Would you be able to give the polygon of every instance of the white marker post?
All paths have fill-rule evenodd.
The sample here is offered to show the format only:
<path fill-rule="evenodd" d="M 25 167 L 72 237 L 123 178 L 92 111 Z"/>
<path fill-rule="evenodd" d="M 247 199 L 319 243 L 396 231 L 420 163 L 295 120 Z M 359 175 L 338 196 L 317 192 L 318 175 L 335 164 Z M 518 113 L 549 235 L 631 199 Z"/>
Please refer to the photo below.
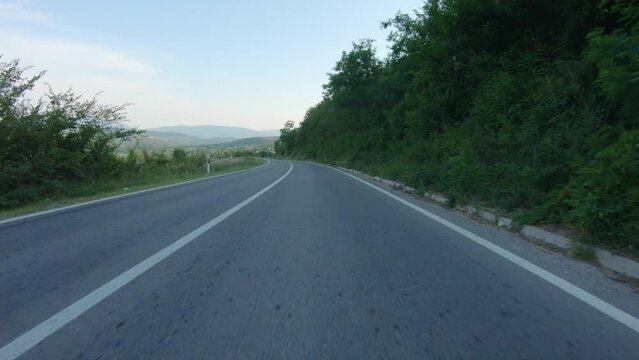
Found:
<path fill-rule="evenodd" d="M 206 169 L 208 175 L 210 172 L 210 164 L 211 160 L 209 156 L 207 159 L 207 162 Z"/>

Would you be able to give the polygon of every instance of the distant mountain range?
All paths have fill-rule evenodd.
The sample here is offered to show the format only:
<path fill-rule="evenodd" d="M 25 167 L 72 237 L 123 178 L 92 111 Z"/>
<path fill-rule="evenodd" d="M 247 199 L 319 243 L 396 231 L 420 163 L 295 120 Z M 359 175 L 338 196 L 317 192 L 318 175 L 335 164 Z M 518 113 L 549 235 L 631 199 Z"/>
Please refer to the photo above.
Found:
<path fill-rule="evenodd" d="M 122 149 L 126 149 L 135 145 L 138 141 L 144 147 L 154 149 L 161 149 L 179 147 L 192 147 L 213 145 L 216 147 L 232 147 L 249 145 L 264 146 L 268 146 L 272 147 L 279 134 L 279 130 L 270 130 L 260 131 L 239 127 L 232 127 L 212 125 L 204 125 L 200 126 L 170 126 L 145 129 L 145 135 L 136 140 L 129 141 L 123 145 Z"/>
<path fill-rule="evenodd" d="M 145 130 L 145 135 L 142 139 L 142 143 L 159 147 L 194 146 L 209 145 L 222 143 L 237 140 L 232 137 L 215 137 L 203 138 L 177 132 L 161 131 L 149 130 Z"/>
<path fill-rule="evenodd" d="M 226 147 L 249 146 L 258 146 L 273 147 L 275 142 L 279 137 L 277 136 L 269 136 L 267 137 L 255 137 L 238 139 L 221 143 L 216 144 L 212 147 L 219 147 L 221 148 Z"/>
<path fill-rule="evenodd" d="M 179 125 L 177 126 L 166 126 L 146 129 L 147 131 L 160 132 L 167 132 L 184 134 L 203 139 L 214 138 L 230 138 L 237 139 L 253 137 L 279 136 L 279 130 L 269 130 L 259 131 L 241 127 L 235 127 L 212 125 L 186 126 Z"/>

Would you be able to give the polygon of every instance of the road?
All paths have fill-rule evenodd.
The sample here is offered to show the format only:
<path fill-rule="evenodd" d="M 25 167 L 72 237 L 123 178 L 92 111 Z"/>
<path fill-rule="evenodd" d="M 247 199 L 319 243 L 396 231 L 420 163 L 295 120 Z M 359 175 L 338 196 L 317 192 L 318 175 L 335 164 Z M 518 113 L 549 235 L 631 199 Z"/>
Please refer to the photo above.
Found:
<path fill-rule="evenodd" d="M 0 357 L 28 359 L 218 359 L 230 358 L 349 359 L 357 358 L 510 359 L 639 359 L 639 332 L 613 318 L 618 309 L 637 322 L 639 305 L 634 289 L 610 279 L 591 266 L 542 249 L 501 230 L 466 219 L 459 214 L 396 192 L 392 194 L 550 272 L 614 309 L 600 310 L 501 255 L 384 193 L 334 169 L 315 164 L 274 160 L 270 165 L 248 171 L 0 225 Z"/>

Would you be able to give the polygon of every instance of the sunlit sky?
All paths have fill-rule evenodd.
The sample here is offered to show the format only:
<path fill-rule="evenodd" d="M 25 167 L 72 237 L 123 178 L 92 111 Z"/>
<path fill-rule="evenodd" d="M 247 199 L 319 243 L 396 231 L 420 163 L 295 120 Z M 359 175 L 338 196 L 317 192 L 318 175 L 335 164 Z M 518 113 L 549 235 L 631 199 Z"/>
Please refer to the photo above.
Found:
<path fill-rule="evenodd" d="M 353 41 L 364 38 L 374 39 L 380 55 L 387 54 L 386 31 L 380 28 L 380 22 L 394 16 L 398 11 L 410 12 L 421 7 L 421 0 L 361 0 L 185 1 L 96 1 L 76 0 L 66 1 L 40 0 L 7 2 L 0 0 L 0 51 L 4 61 L 18 57 L 23 65 L 32 65 L 31 73 L 46 69 L 45 81 L 56 90 L 73 89 L 76 93 L 91 97 L 100 92 L 99 102 L 114 104 L 132 103 L 128 110 L 130 125 L 143 128 L 168 125 L 194 125 L 207 124 L 241 126 L 259 130 L 279 128 L 287 120 L 301 121 L 306 109 L 321 100 L 322 85 L 343 51 L 349 49 Z M 41 85 L 35 94 L 44 91 Z"/>

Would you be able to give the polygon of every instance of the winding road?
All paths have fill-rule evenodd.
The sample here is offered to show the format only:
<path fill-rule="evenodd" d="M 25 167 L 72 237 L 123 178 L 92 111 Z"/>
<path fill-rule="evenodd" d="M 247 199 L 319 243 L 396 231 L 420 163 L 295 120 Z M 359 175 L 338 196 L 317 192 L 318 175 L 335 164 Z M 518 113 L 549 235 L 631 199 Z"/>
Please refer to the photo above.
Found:
<path fill-rule="evenodd" d="M 503 230 L 469 220 L 462 215 L 325 166 L 306 162 L 273 160 L 267 166 L 0 223 L 0 359 L 342 359 L 639 359 L 639 302 L 633 287 L 613 280 L 594 267 L 538 247 Z"/>

